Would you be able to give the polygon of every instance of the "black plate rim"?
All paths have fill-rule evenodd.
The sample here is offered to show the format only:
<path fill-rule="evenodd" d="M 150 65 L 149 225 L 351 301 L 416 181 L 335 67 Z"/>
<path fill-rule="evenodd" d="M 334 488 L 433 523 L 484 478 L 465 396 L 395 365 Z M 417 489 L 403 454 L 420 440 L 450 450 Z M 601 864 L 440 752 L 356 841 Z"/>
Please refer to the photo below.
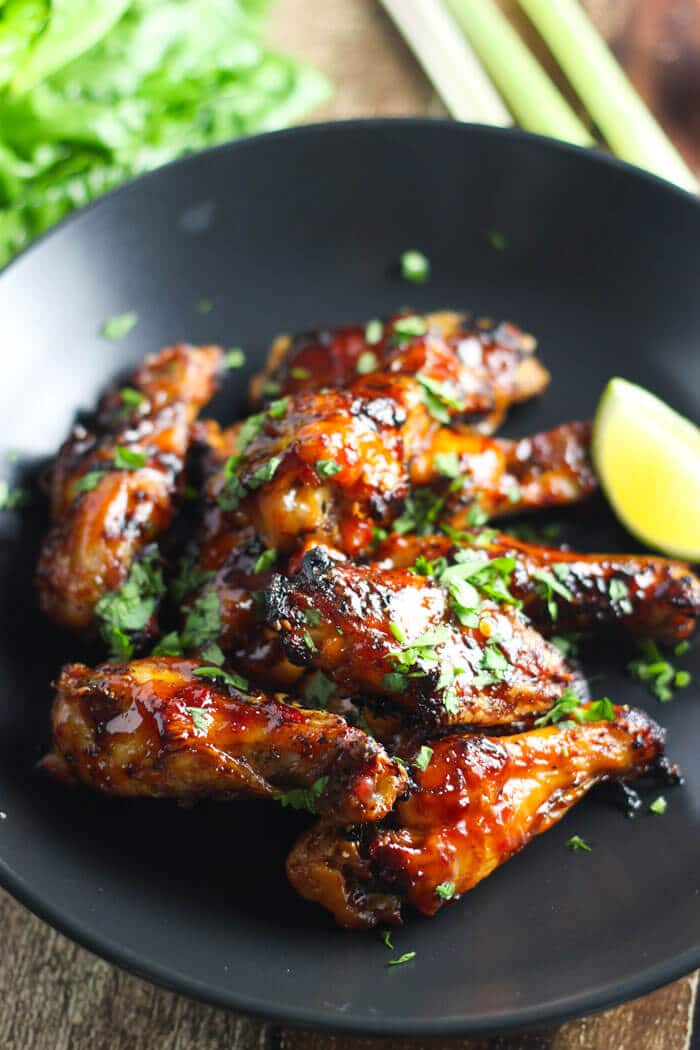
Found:
<path fill-rule="evenodd" d="M 496 1025 L 490 1016 L 469 1020 L 456 1016 L 406 1022 L 401 1016 L 369 1019 L 329 1014 L 303 1007 L 278 1007 L 268 999 L 238 995 L 234 989 L 222 995 L 200 981 L 180 974 L 154 961 L 146 960 L 113 940 L 94 933 L 88 923 L 63 911 L 37 893 L 0 858 L 0 885 L 31 912 L 83 948 L 139 978 L 201 1002 L 279 1024 L 322 1031 L 385 1037 L 460 1037 L 511 1032 L 560 1023 L 569 1019 L 601 1011 L 645 994 L 682 977 L 700 967 L 700 941 L 696 947 L 666 961 L 648 966 L 644 971 L 620 983 L 574 994 L 547 1006 L 513 1009 L 499 1018 Z M 537 143 L 537 148 L 579 156 L 581 162 L 610 167 L 657 186 L 660 192 L 684 199 L 693 207 L 700 208 L 700 198 L 669 181 L 601 151 L 566 143 L 516 128 L 503 129 L 481 124 L 462 124 L 446 118 L 414 117 L 388 117 L 319 122 L 247 137 L 182 157 L 113 189 L 69 215 L 31 242 L 0 273 L 0 280 L 31 253 L 40 250 L 45 240 L 80 222 L 96 208 L 107 207 L 113 197 L 131 192 L 133 187 L 159 177 L 172 168 L 186 168 L 206 157 L 214 161 L 217 155 L 256 147 L 258 140 L 295 138 L 376 129 L 411 127 L 417 130 L 439 127 L 462 133 Z"/>

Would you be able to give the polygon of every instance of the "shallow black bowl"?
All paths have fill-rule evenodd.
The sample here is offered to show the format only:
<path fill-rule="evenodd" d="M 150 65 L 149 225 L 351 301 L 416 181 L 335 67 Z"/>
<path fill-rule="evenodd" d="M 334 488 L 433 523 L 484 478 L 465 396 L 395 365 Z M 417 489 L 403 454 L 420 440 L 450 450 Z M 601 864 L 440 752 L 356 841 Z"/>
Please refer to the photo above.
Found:
<path fill-rule="evenodd" d="M 261 362 L 269 339 L 281 330 L 381 315 L 409 302 L 417 308 L 466 307 L 517 321 L 536 333 L 554 380 L 545 398 L 514 413 L 507 431 L 518 434 L 591 414 L 608 377 L 616 373 L 645 384 L 691 417 L 700 417 L 700 207 L 694 199 L 653 178 L 602 157 L 518 133 L 418 120 L 367 122 L 306 128 L 246 141 L 190 158 L 111 194 L 30 249 L 0 277 L 0 329 L 4 354 L 0 390 L 0 450 L 17 449 L 19 460 L 0 464 L 0 475 L 26 475 L 57 447 L 78 409 L 92 404 L 99 390 L 144 354 L 174 340 L 217 341 L 247 349 L 247 372 L 232 373 L 213 410 L 225 419 L 243 410 L 247 375 Z M 667 790 L 668 814 L 627 821 L 610 791 L 592 796 L 562 823 L 434 921 L 412 917 L 394 939 L 398 952 L 416 950 L 414 962 L 391 969 L 379 936 L 341 932 L 319 911 L 295 898 L 283 875 L 284 854 L 304 820 L 270 806 L 203 805 L 190 812 L 159 803 L 122 804 L 51 786 L 33 767 L 46 745 L 50 682 L 62 661 L 82 655 L 81 645 L 49 628 L 36 612 L 30 579 L 45 512 L 40 501 L 22 517 L 0 513 L 0 811 L 0 878 L 11 893 L 68 935 L 122 966 L 187 994 L 291 1023 L 367 1032 L 445 1035 L 538 1024 L 599 1008 L 677 977 L 700 963 L 700 704 L 694 687 L 663 708 L 621 672 L 628 651 L 612 639 L 606 654 L 591 657 L 609 676 L 597 688 L 621 702 L 644 705 L 668 726 L 670 754 L 685 767 L 686 786 Z M 575 540 L 590 549 L 633 545 L 601 505 L 573 518 Z M 403 284 L 394 266 L 402 249 L 420 247 L 433 261 L 433 279 L 425 287 Z M 111 345 L 96 336 L 105 317 L 131 309 L 141 320 L 124 342 Z M 593 844 L 591 854 L 573 854 L 563 844 L 575 832 Z M 212 300 L 212 312 L 197 310 L 201 299 Z"/>

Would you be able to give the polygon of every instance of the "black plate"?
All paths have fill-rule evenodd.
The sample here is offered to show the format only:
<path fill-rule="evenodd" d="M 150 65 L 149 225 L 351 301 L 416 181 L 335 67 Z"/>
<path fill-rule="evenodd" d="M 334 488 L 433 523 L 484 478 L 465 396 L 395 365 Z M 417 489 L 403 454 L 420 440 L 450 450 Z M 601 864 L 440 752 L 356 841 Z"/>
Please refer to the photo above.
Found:
<path fill-rule="evenodd" d="M 109 195 L 33 247 L 0 277 L 3 366 L 0 384 L 0 449 L 17 449 L 20 459 L 0 465 L 1 473 L 24 472 L 55 450 L 79 407 L 90 406 L 103 386 L 147 352 L 175 340 L 215 341 L 246 347 L 249 372 L 232 374 L 214 409 L 228 420 L 244 407 L 246 380 L 277 331 L 380 315 L 409 302 L 419 309 L 459 306 L 518 321 L 539 335 L 542 355 L 555 377 L 546 398 L 513 414 L 507 431 L 521 434 L 591 413 L 608 378 L 615 373 L 643 383 L 693 418 L 700 416 L 700 208 L 694 199 L 651 177 L 596 155 L 519 133 L 421 120 L 368 122 L 314 127 L 253 139 L 187 159 Z M 81 646 L 51 629 L 36 612 L 29 578 L 45 516 L 41 505 L 22 518 L 0 514 L 0 787 L 1 880 L 18 898 L 61 930 L 119 965 L 191 996 L 287 1022 L 385 1034 L 448 1035 L 538 1024 L 597 1009 L 675 978 L 700 964 L 700 707 L 695 686 L 664 708 L 621 673 L 628 650 L 619 642 L 591 661 L 609 669 L 598 689 L 621 702 L 644 705 L 669 727 L 670 754 L 685 767 L 686 786 L 668 790 L 666 816 L 625 820 L 614 794 L 601 791 L 461 901 L 430 922 L 413 916 L 394 939 L 398 952 L 416 950 L 415 962 L 391 969 L 380 937 L 339 931 L 320 911 L 299 901 L 285 883 L 282 860 L 303 819 L 269 806 L 203 805 L 190 812 L 165 803 L 117 803 L 51 786 L 32 767 L 47 743 L 49 682 L 62 661 L 82 654 Z M 573 518 L 575 540 L 589 548 L 634 546 L 602 506 Z M 409 246 L 423 249 L 433 262 L 433 281 L 422 287 L 401 283 L 394 262 Z M 141 321 L 124 342 L 112 345 L 96 336 L 105 317 L 135 309 Z M 591 854 L 571 853 L 563 844 L 575 832 L 593 843 Z M 492 247 L 494 230 L 505 237 L 505 251 Z M 203 297 L 215 304 L 207 315 L 196 308 Z M 697 652 L 681 661 L 698 673 Z"/>

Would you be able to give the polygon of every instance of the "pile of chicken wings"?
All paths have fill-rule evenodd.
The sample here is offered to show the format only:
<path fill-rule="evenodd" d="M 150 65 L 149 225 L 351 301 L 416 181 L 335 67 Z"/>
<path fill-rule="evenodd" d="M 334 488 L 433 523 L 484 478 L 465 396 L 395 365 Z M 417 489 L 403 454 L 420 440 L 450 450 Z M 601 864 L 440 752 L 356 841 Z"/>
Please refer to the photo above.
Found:
<path fill-rule="evenodd" d="M 51 498 L 52 522 L 35 575 L 41 607 L 58 624 L 102 642 L 107 660 L 94 668 L 69 663 L 58 678 L 52 716 L 53 746 L 43 765 L 56 779 L 117 796 L 146 796 L 181 800 L 262 798 L 316 814 L 287 859 L 287 876 L 300 895 L 327 908 L 344 927 L 398 924 L 405 903 L 429 915 L 464 893 L 558 820 L 599 781 L 674 774 L 664 756 L 664 731 L 644 712 L 590 698 L 582 674 L 549 639 L 554 634 L 621 630 L 676 644 L 691 635 L 700 610 L 700 582 L 687 565 L 655 557 L 581 554 L 521 542 L 491 524 L 514 514 L 583 502 L 597 489 L 589 455 L 589 424 L 573 423 L 515 441 L 492 436 L 512 405 L 543 393 L 550 377 L 535 355 L 535 339 L 515 327 L 445 312 L 420 317 L 405 311 L 389 319 L 276 339 L 265 370 L 250 384 L 253 414 L 227 428 L 198 417 L 225 373 L 225 352 L 216 346 L 177 345 L 147 358 L 125 385 L 104 396 L 89 424 L 76 425 L 54 461 Z"/>

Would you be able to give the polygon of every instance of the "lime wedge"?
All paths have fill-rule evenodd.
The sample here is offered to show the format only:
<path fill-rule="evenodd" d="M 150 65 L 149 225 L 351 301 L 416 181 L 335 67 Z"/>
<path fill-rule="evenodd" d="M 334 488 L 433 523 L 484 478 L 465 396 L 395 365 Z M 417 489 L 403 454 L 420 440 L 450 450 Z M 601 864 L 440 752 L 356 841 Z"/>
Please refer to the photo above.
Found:
<path fill-rule="evenodd" d="M 600 401 L 593 426 L 592 449 L 593 462 L 603 488 L 615 512 L 627 529 L 647 545 L 669 555 L 691 561 L 700 561 L 700 429 L 643 388 L 619 378 L 614 378 L 609 383 Z"/>

